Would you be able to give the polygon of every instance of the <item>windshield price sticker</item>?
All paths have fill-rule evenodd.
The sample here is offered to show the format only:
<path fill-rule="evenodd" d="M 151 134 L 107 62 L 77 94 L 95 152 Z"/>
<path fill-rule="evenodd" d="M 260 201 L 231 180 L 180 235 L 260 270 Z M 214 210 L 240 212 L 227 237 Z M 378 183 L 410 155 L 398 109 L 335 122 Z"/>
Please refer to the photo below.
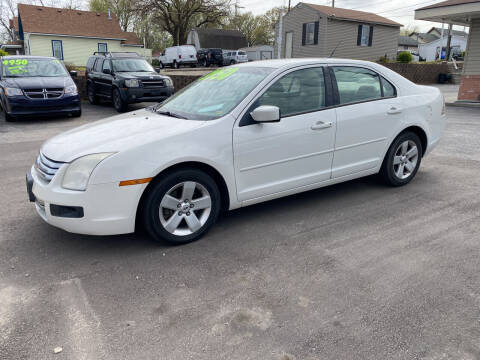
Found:
<path fill-rule="evenodd" d="M 25 66 L 29 64 L 27 59 L 12 59 L 10 60 L 3 60 L 3 65 L 5 65 L 10 74 L 17 74 L 22 72 L 26 72 Z"/>
<path fill-rule="evenodd" d="M 232 68 L 218 69 L 200 78 L 200 80 L 209 80 L 220 81 L 232 75 L 240 69 L 238 67 L 234 67 Z"/>

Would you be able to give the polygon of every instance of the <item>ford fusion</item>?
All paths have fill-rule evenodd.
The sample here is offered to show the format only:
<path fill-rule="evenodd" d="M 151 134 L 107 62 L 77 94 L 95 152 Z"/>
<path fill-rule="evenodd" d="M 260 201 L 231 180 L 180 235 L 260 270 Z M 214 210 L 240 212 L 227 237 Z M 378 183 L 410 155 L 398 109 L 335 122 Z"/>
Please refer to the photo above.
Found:
<path fill-rule="evenodd" d="M 72 71 L 70 75 L 62 63 L 57 58 L 34 56 L 7 56 L 0 59 L 0 101 L 4 116 L 6 121 L 13 121 L 22 116 L 51 114 L 55 113 L 81 116 L 81 103 L 77 88 L 71 77 L 77 74 Z"/>
<path fill-rule="evenodd" d="M 289 59 L 246 63 L 217 70 L 206 75 L 164 102 L 155 106 L 106 119 L 65 132 L 45 142 L 27 177 L 27 189 L 38 213 L 49 224 L 76 233 L 101 235 L 133 232 L 137 226 L 143 226 L 154 239 L 177 243 L 185 243 L 198 239 L 214 224 L 220 212 L 377 173 L 391 186 L 400 186 L 409 183 L 415 176 L 422 160 L 438 143 L 445 125 L 445 111 L 443 97 L 438 89 L 415 84 L 382 66 L 371 62 L 335 59 Z"/>

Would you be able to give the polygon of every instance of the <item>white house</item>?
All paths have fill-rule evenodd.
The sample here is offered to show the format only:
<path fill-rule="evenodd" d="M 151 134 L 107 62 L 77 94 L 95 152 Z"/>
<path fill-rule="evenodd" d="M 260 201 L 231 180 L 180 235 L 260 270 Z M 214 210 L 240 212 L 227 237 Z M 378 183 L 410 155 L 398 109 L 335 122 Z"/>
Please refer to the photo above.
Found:
<path fill-rule="evenodd" d="M 443 39 L 439 38 L 430 42 L 423 44 L 418 44 L 419 51 L 419 55 L 427 61 L 434 61 L 439 59 L 441 54 L 442 48 L 447 46 L 448 37 L 446 30 Z M 461 51 L 465 51 L 467 44 L 468 37 L 464 36 L 452 35 L 451 42 L 451 48 L 457 48 Z"/>

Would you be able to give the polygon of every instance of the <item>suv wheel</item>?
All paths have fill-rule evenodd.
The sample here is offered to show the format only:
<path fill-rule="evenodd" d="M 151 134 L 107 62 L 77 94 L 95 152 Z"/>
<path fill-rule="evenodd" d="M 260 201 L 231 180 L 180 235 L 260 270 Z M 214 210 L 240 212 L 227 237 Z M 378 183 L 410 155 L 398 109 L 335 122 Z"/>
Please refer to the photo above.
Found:
<path fill-rule="evenodd" d="M 423 151 L 420 139 L 414 132 L 405 132 L 397 137 L 390 147 L 385 157 L 380 173 L 387 184 L 393 186 L 400 186 L 405 185 L 411 181 L 415 176 L 420 166 Z"/>
<path fill-rule="evenodd" d="M 178 69 L 179 68 L 179 64 L 175 61 L 173 63 L 173 68 Z"/>
<path fill-rule="evenodd" d="M 210 65 L 208 64 L 206 59 L 203 59 L 202 65 L 204 66 L 202 67 L 207 67 Z"/>
<path fill-rule="evenodd" d="M 161 61 L 159 64 L 159 68 L 162 69 L 164 68 L 164 65 Z"/>
<path fill-rule="evenodd" d="M 160 241 L 164 240 L 174 244 L 183 244 L 197 240 L 210 229 L 217 219 L 220 211 L 220 193 L 214 180 L 204 172 L 194 169 L 184 169 L 175 171 L 157 180 L 146 197 L 143 208 L 143 222 L 146 230 L 155 240 Z"/>
<path fill-rule="evenodd" d="M 88 99 L 91 104 L 98 104 L 98 100 L 94 87 L 92 83 L 89 83 L 87 87 L 87 93 Z"/>
<path fill-rule="evenodd" d="M 126 102 L 122 100 L 119 89 L 117 88 L 115 88 L 112 93 L 112 98 L 113 104 L 115 108 L 118 112 L 123 112 L 127 110 L 128 105 Z"/>
<path fill-rule="evenodd" d="M 235 63 L 234 59 L 233 61 L 232 59 L 230 62 L 230 65 L 234 65 Z"/>

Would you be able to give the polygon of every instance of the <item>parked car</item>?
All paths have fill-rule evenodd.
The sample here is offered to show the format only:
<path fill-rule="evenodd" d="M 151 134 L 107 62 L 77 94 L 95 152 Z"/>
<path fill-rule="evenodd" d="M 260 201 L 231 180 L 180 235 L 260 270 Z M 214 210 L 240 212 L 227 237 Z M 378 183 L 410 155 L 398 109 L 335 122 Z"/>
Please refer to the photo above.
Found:
<path fill-rule="evenodd" d="M 160 67 L 163 68 L 167 66 L 177 69 L 182 66 L 186 66 L 195 67 L 197 63 L 197 53 L 195 47 L 191 45 L 181 45 L 167 48 L 163 51 L 159 58 Z"/>
<path fill-rule="evenodd" d="M 223 66 L 224 64 L 223 54 L 222 49 L 216 48 L 213 48 L 209 49 L 201 49 L 197 51 L 197 58 L 198 64 L 199 64 L 204 67 L 208 67 L 211 65 Z"/>
<path fill-rule="evenodd" d="M 88 98 L 91 104 L 97 104 L 100 99 L 111 99 L 115 108 L 119 113 L 127 110 L 128 104 L 140 102 L 155 102 L 162 101 L 170 96 L 174 93 L 173 81 L 168 76 L 164 76 L 157 73 L 148 62 L 136 53 L 128 52 L 96 52 L 88 60 L 85 73 Z"/>
<path fill-rule="evenodd" d="M 0 101 L 5 121 L 15 121 L 19 117 L 56 114 L 69 114 L 76 116 L 81 116 L 81 103 L 77 88 L 71 76 L 76 76 L 75 70 L 69 73 L 61 62 L 57 59 L 52 57 L 30 56 L 6 56 L 1 58 L 0 85 Z"/>
<path fill-rule="evenodd" d="M 246 53 L 247 52 L 239 50 L 235 50 L 237 51 L 223 51 L 224 65 L 231 65 L 239 63 L 248 62 L 248 58 Z"/>
<path fill-rule="evenodd" d="M 394 186 L 406 185 L 414 178 L 422 160 L 438 143 L 445 126 L 445 106 L 441 92 L 434 87 L 416 85 L 388 68 L 368 61 L 336 59 L 289 59 L 251 62 L 213 71 L 161 104 L 71 130 L 56 136 L 43 144 L 36 162 L 27 175 L 27 188 L 38 213 L 46 222 L 71 232 L 102 235 L 133 232 L 141 224 L 154 239 L 183 244 L 198 239 L 213 225 L 222 210 L 233 209 L 304 191 L 379 173 L 387 184 Z"/>

